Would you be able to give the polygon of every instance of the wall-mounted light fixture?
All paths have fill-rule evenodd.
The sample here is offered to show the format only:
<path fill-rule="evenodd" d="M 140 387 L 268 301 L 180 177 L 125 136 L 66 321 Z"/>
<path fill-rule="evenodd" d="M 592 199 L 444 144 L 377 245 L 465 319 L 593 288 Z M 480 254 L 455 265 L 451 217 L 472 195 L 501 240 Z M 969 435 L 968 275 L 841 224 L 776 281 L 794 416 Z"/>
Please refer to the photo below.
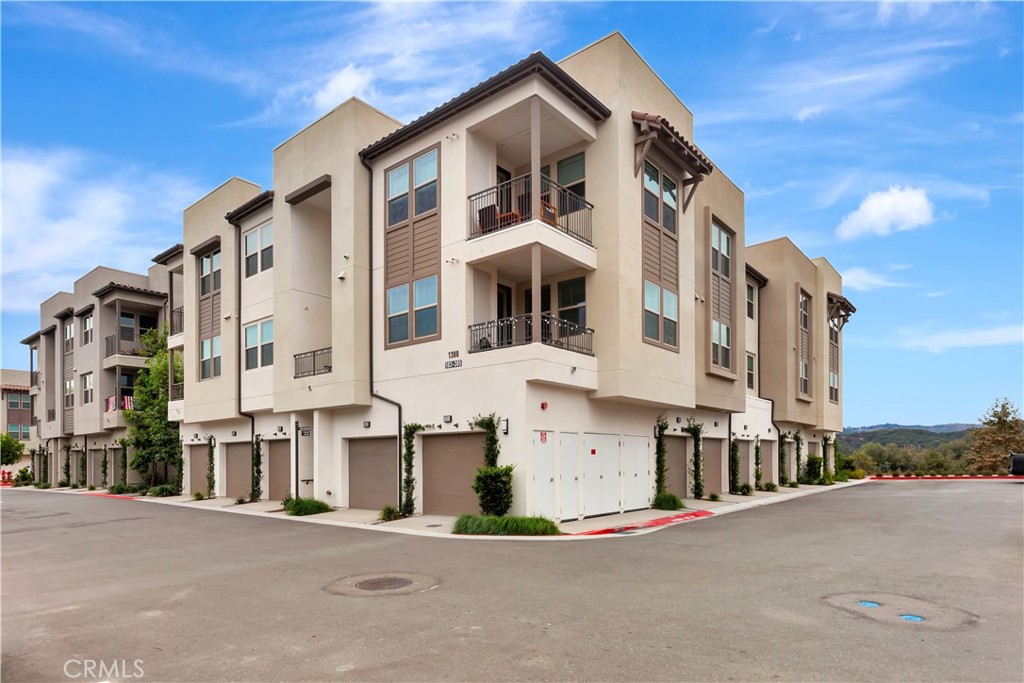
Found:
<path fill-rule="evenodd" d="M 453 419 L 452 415 L 444 415 L 443 418 L 443 423 L 448 424 L 452 423 Z"/>
<path fill-rule="evenodd" d="M 744 425 L 743 430 L 746 431 L 748 430 L 748 426 L 746 425 Z"/>
<path fill-rule="evenodd" d="M 199 435 L 196 433 L 194 433 L 193 438 L 194 439 L 198 439 Z"/>
<path fill-rule="evenodd" d="M 682 419 L 679 415 L 675 418 L 675 422 L 678 424 L 682 423 Z"/>
<path fill-rule="evenodd" d="M 371 422 L 369 421 L 364 421 L 363 423 L 363 427 L 366 428 L 370 428 L 371 426 Z"/>
<path fill-rule="evenodd" d="M 714 421 L 714 426 L 717 427 L 718 427 L 719 424 L 718 421 Z"/>
<path fill-rule="evenodd" d="M 284 431 L 284 427 L 279 425 L 276 430 L 280 433 Z"/>
<path fill-rule="evenodd" d="M 231 434 L 233 435 L 231 436 L 237 436 L 237 430 L 232 430 Z"/>
<path fill-rule="evenodd" d="M 509 431 L 509 422 L 508 418 L 502 418 L 500 421 L 500 428 L 503 435 L 508 435 Z"/>

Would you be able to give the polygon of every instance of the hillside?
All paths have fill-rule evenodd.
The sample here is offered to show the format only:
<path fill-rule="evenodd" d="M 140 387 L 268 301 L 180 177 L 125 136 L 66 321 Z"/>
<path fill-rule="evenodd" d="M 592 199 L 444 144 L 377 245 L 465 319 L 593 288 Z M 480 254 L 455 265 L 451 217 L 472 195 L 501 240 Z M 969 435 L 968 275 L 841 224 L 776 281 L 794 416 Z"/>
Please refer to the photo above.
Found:
<path fill-rule="evenodd" d="M 866 429 L 850 432 L 845 432 L 837 437 L 840 448 L 843 453 L 850 454 L 866 443 L 878 443 L 884 445 L 892 443 L 902 447 L 911 447 L 925 449 L 933 449 L 945 443 L 964 437 L 968 433 L 966 429 L 939 432 L 923 428 L 897 426 L 889 428 Z"/>
<path fill-rule="evenodd" d="M 875 431 L 889 429 L 905 429 L 920 430 L 937 433 L 964 432 L 977 426 L 976 424 L 960 423 L 954 423 L 935 425 L 904 425 L 893 423 L 885 423 L 876 425 L 860 427 L 844 427 L 844 433 L 851 434 L 868 431 Z"/>

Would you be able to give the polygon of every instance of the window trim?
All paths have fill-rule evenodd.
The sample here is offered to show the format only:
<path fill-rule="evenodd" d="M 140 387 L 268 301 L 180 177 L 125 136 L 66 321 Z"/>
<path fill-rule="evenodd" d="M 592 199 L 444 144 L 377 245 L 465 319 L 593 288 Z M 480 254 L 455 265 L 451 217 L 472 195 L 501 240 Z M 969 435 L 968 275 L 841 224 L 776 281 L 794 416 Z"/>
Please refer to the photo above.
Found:
<path fill-rule="evenodd" d="M 752 320 L 756 320 L 756 309 L 757 289 L 755 285 L 748 282 L 746 284 L 746 314 L 748 319 Z"/>
<path fill-rule="evenodd" d="M 85 346 L 93 342 L 94 318 L 92 313 L 81 317 L 82 325 L 82 333 L 80 342 L 80 346 Z"/>
<path fill-rule="evenodd" d="M 243 326 L 243 336 L 242 340 L 243 352 L 243 371 L 274 367 L 274 333 L 273 316 L 248 323 Z M 248 331 L 253 327 L 256 332 L 256 344 L 250 347 L 248 343 Z M 263 335 L 266 323 L 271 323 L 271 333 L 269 341 L 264 340 Z M 250 367 L 249 360 L 249 350 L 255 350 L 256 364 Z M 271 358 L 269 363 L 264 363 L 265 352 L 269 346 Z"/>
<path fill-rule="evenodd" d="M 814 355 L 812 327 L 813 297 L 805 290 L 797 283 L 797 340 L 797 397 L 804 400 L 813 400 L 813 359 Z M 807 334 L 807 359 L 805 364 L 802 350 L 802 344 L 801 335 L 805 330 Z"/>
<path fill-rule="evenodd" d="M 246 231 L 242 237 L 242 269 L 244 278 L 249 278 L 267 271 L 273 268 L 274 249 L 273 232 L 273 220 L 269 219 L 260 224 Z M 255 251 L 249 252 L 248 240 L 249 236 L 255 236 Z M 249 258 L 254 259 L 255 271 L 249 273 Z M 264 232 L 269 228 L 270 236 L 267 244 L 264 240 Z M 270 265 L 265 264 L 269 259 Z"/>
<path fill-rule="evenodd" d="M 383 222 L 385 231 L 395 230 L 439 212 L 441 203 L 442 175 L 441 171 L 442 157 L 439 142 L 420 150 L 383 170 L 384 203 L 384 218 Z M 416 186 L 415 181 L 415 162 L 433 152 L 436 154 L 436 173 L 433 179 Z M 435 194 L 435 203 L 433 207 L 422 212 L 416 213 L 415 196 L 416 190 L 427 185 L 432 182 L 436 183 Z M 407 171 L 407 186 L 405 192 L 393 197 L 389 195 L 390 187 L 389 177 L 391 173 L 405 166 Z M 390 223 L 390 202 L 403 194 L 407 195 L 407 212 L 405 218 L 394 223 Z"/>
<path fill-rule="evenodd" d="M 641 289 L 641 310 L 642 314 L 641 329 L 642 338 L 645 343 L 678 353 L 680 350 L 679 293 L 654 281 L 644 277 L 642 281 L 643 285 Z M 665 321 L 667 317 L 665 313 L 665 298 L 666 292 L 676 296 L 676 341 L 675 346 L 665 341 Z M 649 312 L 658 315 L 658 339 L 647 336 L 646 323 L 646 316 Z M 648 308 L 647 303 L 646 290 L 648 284 L 658 288 L 658 311 Z"/>
<path fill-rule="evenodd" d="M 222 373 L 222 357 L 221 353 L 216 353 L 214 346 L 221 346 L 221 335 L 214 335 L 216 336 L 200 340 L 199 359 L 199 381 L 204 381 L 219 378 Z M 209 374 L 204 376 L 205 371 L 203 366 L 204 362 L 209 362 Z M 208 344 L 209 352 L 209 357 L 204 357 L 204 344 Z M 222 348 L 217 350 L 222 352 Z"/>
<path fill-rule="evenodd" d="M 640 182 L 642 193 L 641 211 L 644 220 L 653 225 L 657 225 L 660 229 L 678 240 L 680 210 L 679 199 L 681 184 L 674 175 L 665 171 L 662 166 L 648 159 L 644 160 Z M 673 226 L 670 230 L 665 224 L 666 189 L 665 184 L 666 179 L 675 185 L 676 198 L 675 196 L 676 205 L 673 209 L 674 213 Z M 655 196 L 647 187 L 646 182 L 648 165 L 658 173 L 658 179 L 659 195 Z M 646 206 L 646 195 L 654 196 L 658 207 L 658 215 L 657 219 L 648 216 Z"/>
<path fill-rule="evenodd" d="M 405 283 L 401 283 L 385 289 L 384 298 L 384 313 L 385 317 L 384 334 L 384 340 L 385 348 L 395 348 L 420 343 L 439 340 L 442 334 L 441 307 L 441 282 L 440 273 L 434 273 Z M 428 305 L 415 307 L 415 284 L 431 278 L 436 278 L 436 302 Z M 437 332 L 429 335 L 416 336 L 415 313 L 429 309 L 436 308 L 436 324 Z M 388 307 L 388 293 L 404 287 L 406 292 L 406 306 L 404 310 L 391 314 Z M 390 341 L 390 329 L 391 319 L 405 315 L 407 322 L 407 335 L 404 339 L 396 341 Z"/>
<path fill-rule="evenodd" d="M 80 376 L 81 384 L 81 404 L 86 405 L 92 403 L 94 399 L 94 377 L 92 372 L 83 374 Z"/>
<path fill-rule="evenodd" d="M 65 409 L 74 408 L 75 402 L 74 403 L 75 393 L 75 383 L 74 378 L 64 380 L 63 408 Z"/>
<path fill-rule="evenodd" d="M 223 254 L 219 243 L 214 247 L 196 257 L 199 263 L 197 270 L 199 299 L 201 300 L 221 291 L 222 281 Z M 203 279 L 209 276 L 210 289 L 204 293 L 203 289 Z M 203 271 L 206 260 L 209 260 L 210 266 L 210 272 L 204 275 Z"/>
<path fill-rule="evenodd" d="M 746 383 L 747 389 L 757 392 L 756 379 L 756 354 L 746 353 Z"/>
<path fill-rule="evenodd" d="M 738 318 L 736 314 L 736 265 L 737 233 L 708 207 L 705 214 L 707 223 L 706 234 L 708 262 L 706 283 L 708 296 L 706 303 L 707 335 L 706 374 L 710 374 L 734 381 L 740 381 L 740 365 L 738 358 L 737 338 Z M 732 296 L 728 303 L 731 319 L 727 322 L 715 318 L 713 294 L 714 286 L 713 282 L 716 277 L 728 282 Z M 719 351 L 719 361 L 715 362 L 715 346 L 714 335 L 716 322 L 728 330 L 729 342 L 729 366 L 721 365 L 721 331 L 718 345 Z M 716 245 L 716 231 L 729 237 L 729 253 L 726 257 L 729 265 L 728 276 L 719 267 L 722 259 L 719 239 Z M 716 265 L 716 252 L 718 256 Z"/>
<path fill-rule="evenodd" d="M 63 350 L 64 354 L 73 353 L 74 349 L 75 325 L 73 321 L 64 324 L 64 329 Z"/>

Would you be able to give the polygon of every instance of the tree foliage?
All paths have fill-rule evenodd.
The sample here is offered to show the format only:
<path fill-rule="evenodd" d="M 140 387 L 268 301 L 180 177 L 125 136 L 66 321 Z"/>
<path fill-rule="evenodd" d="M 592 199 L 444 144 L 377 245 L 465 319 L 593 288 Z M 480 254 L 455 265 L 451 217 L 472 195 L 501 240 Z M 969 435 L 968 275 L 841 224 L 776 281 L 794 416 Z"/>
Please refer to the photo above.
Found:
<path fill-rule="evenodd" d="M 166 473 L 168 466 L 180 466 L 180 456 L 181 448 L 178 423 L 167 419 L 167 405 L 169 398 L 169 355 L 166 342 L 167 334 L 166 325 L 141 335 L 142 355 L 147 357 L 146 367 L 138 373 L 134 389 L 133 409 L 125 411 L 125 418 L 129 425 L 127 441 L 132 448 L 132 457 L 129 466 L 149 481 L 150 486 L 155 486 L 162 473 Z M 181 365 L 176 361 L 174 371 L 175 382 L 184 377 Z"/>
<path fill-rule="evenodd" d="M 973 431 L 973 442 L 971 450 L 970 460 L 973 470 L 981 474 L 1006 474 L 1010 452 L 1024 452 L 1024 424 L 1019 411 L 1007 398 L 996 400 L 980 419 L 981 426 Z"/>
<path fill-rule="evenodd" d="M 0 463 L 6 466 L 13 465 L 19 462 L 22 457 L 24 450 L 24 444 L 7 433 L 3 433 L 0 437 Z"/>

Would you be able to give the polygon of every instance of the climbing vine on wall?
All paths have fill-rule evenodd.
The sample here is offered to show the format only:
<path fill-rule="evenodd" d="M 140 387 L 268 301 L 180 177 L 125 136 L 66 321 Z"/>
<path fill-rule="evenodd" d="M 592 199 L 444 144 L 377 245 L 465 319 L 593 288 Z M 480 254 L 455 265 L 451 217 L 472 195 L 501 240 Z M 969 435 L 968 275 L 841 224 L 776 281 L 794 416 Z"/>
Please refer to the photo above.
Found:
<path fill-rule="evenodd" d="M 85 448 L 85 444 L 83 444 L 83 448 L 80 452 L 78 460 L 78 482 L 80 486 L 85 487 L 87 480 L 87 452 Z"/>
<path fill-rule="evenodd" d="M 779 435 L 779 478 L 780 486 L 787 486 L 789 483 L 787 455 L 786 452 L 786 444 L 791 435 L 788 431 Z"/>
<path fill-rule="evenodd" d="M 183 449 L 181 441 L 178 441 L 176 447 L 175 468 L 176 466 L 176 479 L 175 484 L 177 493 L 180 494 L 183 492 Z"/>
<path fill-rule="evenodd" d="M 698 423 L 692 418 L 688 418 L 686 427 L 682 429 L 694 439 L 692 467 L 691 473 L 692 475 L 694 497 L 698 499 L 702 498 L 704 494 L 704 488 L 702 458 L 702 445 L 703 423 Z"/>
<path fill-rule="evenodd" d="M 822 450 L 822 483 L 827 484 L 832 484 L 832 473 L 829 464 L 829 448 L 832 442 L 832 437 L 826 433 L 822 438 L 821 444 Z"/>
<path fill-rule="evenodd" d="M 423 425 L 416 423 L 406 423 L 403 428 L 403 475 L 400 505 L 400 513 L 406 517 L 413 515 L 415 506 L 415 488 L 416 480 L 413 474 L 414 470 L 415 448 L 415 433 L 423 429 Z"/>
<path fill-rule="evenodd" d="M 497 435 L 499 418 L 493 412 L 486 416 L 480 415 L 472 419 L 471 426 L 485 430 L 484 455 L 485 467 L 496 467 L 500 451 L 500 446 Z"/>
<path fill-rule="evenodd" d="M 795 442 L 795 466 L 796 472 L 793 480 L 799 481 L 803 467 L 802 461 L 803 457 L 803 438 L 799 430 L 795 432 L 793 437 Z"/>
<path fill-rule="evenodd" d="M 660 415 L 656 424 L 656 449 L 655 472 L 655 491 L 656 495 L 666 492 L 666 439 L 665 435 L 668 428 L 668 422 L 664 415 Z"/>
<path fill-rule="evenodd" d="M 63 478 L 62 476 L 61 485 L 67 486 L 71 483 L 70 478 L 70 452 L 71 448 L 70 445 L 63 446 L 64 454 L 65 455 L 62 470 Z"/>
<path fill-rule="evenodd" d="M 109 452 L 108 447 L 105 443 L 102 450 L 101 471 L 101 487 L 106 488 L 108 484 L 109 462 Z"/>
<path fill-rule="evenodd" d="M 215 462 L 214 439 L 213 435 L 207 435 L 207 474 L 206 478 L 207 484 L 207 490 L 206 494 L 207 498 L 212 498 L 214 495 L 216 481 L 215 476 Z"/>
<path fill-rule="evenodd" d="M 263 476 L 262 469 L 262 435 L 256 434 L 253 438 L 252 445 L 251 466 L 252 464 L 251 482 L 250 501 L 255 502 L 259 501 L 262 495 L 262 480 Z"/>
<path fill-rule="evenodd" d="M 755 490 L 759 491 L 763 490 L 762 454 L 759 435 L 756 435 L 754 445 L 754 468 Z"/>
<path fill-rule="evenodd" d="M 127 439 L 123 438 L 116 441 L 120 447 L 120 482 L 123 486 L 127 484 L 128 457 L 127 448 Z"/>

